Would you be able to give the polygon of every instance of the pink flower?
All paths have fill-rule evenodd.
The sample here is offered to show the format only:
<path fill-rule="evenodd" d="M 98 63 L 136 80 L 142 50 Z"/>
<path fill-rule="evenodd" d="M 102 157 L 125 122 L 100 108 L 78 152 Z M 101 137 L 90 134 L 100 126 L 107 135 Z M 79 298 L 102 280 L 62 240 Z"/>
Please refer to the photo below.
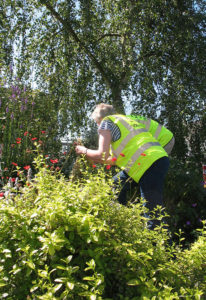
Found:
<path fill-rule="evenodd" d="M 114 162 L 118 159 L 115 157 L 113 157 L 112 160 Z"/>
<path fill-rule="evenodd" d="M 11 181 L 14 182 L 16 181 L 16 178 L 11 178 Z"/>
<path fill-rule="evenodd" d="M 106 169 L 109 170 L 111 167 L 111 165 L 106 165 Z"/>
<path fill-rule="evenodd" d="M 42 130 L 41 133 L 44 134 L 47 132 Z"/>
<path fill-rule="evenodd" d="M 25 133 L 24 131 L 24 136 L 28 136 L 27 135 L 29 132 L 27 130 Z"/>
<path fill-rule="evenodd" d="M 126 156 L 122 153 L 119 154 L 123 157 L 124 157 Z"/>

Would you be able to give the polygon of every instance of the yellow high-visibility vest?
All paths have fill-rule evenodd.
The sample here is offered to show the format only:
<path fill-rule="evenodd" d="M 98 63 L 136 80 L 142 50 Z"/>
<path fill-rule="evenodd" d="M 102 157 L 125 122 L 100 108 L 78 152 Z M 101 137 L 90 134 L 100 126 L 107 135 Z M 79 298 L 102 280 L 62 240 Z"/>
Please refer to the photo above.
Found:
<path fill-rule="evenodd" d="M 147 129 L 157 140 L 161 145 L 163 147 L 169 143 L 173 136 L 173 133 L 168 129 L 164 126 L 160 124 L 156 121 L 139 115 L 130 115 L 128 117 L 139 122 L 143 124 L 145 129 Z"/>
<path fill-rule="evenodd" d="M 123 169 L 125 172 L 137 182 L 138 182 L 147 169 L 157 160 L 165 156 L 168 156 L 166 152 L 160 144 L 145 128 L 143 124 L 123 115 L 112 115 L 107 117 L 103 119 L 109 119 L 117 125 L 119 129 L 121 134 L 120 138 L 116 141 L 111 143 L 111 150 L 113 155 L 116 159 L 116 165 Z"/>

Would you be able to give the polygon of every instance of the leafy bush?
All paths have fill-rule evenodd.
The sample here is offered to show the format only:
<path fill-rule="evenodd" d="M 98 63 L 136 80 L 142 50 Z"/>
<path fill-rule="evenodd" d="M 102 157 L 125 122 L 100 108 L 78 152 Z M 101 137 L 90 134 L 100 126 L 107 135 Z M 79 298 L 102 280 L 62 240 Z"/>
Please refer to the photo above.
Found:
<path fill-rule="evenodd" d="M 14 200 L 2 199 L 0 203 L 0 295 L 1 299 L 137 299 L 177 299 L 181 297 L 189 299 L 199 299 L 201 295 L 206 296 L 206 271 L 201 267 L 205 264 L 206 256 L 206 230 L 202 229 L 198 241 L 193 244 L 190 250 L 182 250 L 181 246 L 169 245 L 169 237 L 166 228 L 162 225 L 151 231 L 146 226 L 147 221 L 143 215 L 145 209 L 141 200 L 127 207 L 119 205 L 116 201 L 116 196 L 111 186 L 110 170 L 99 167 L 88 166 L 83 160 L 80 164 L 82 178 L 77 181 L 68 181 L 59 173 L 53 173 L 48 169 L 44 167 L 45 163 L 40 155 L 35 161 L 39 170 L 32 184 L 24 187 L 21 195 L 17 195 Z M 160 219 L 164 216 L 160 214 Z"/>

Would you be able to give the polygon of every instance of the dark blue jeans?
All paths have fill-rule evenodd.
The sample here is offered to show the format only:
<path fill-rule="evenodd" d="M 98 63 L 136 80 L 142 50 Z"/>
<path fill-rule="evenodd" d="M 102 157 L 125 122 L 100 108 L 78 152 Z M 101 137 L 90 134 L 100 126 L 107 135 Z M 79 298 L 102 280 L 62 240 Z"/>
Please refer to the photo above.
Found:
<path fill-rule="evenodd" d="M 116 187 L 120 183 L 122 187 L 118 196 L 118 202 L 126 206 L 127 202 L 127 194 L 139 186 L 140 190 L 141 197 L 146 200 L 146 206 L 151 212 L 158 205 L 163 207 L 163 192 L 164 180 L 168 170 L 169 166 L 169 157 L 163 157 L 158 160 L 154 162 L 150 168 L 145 172 L 138 183 L 137 183 L 131 178 L 123 171 L 121 171 L 113 177 L 115 185 Z"/>

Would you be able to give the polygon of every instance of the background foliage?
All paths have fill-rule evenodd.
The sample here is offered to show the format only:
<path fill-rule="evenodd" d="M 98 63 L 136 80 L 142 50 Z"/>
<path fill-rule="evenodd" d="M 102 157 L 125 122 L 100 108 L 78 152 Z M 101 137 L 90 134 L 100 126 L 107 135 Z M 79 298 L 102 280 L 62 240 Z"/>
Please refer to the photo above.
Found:
<path fill-rule="evenodd" d="M 160 0 L 152 1 L 124 1 L 120 0 L 112 1 L 90 0 L 73 1 L 69 0 L 62 1 L 34 0 L 6 0 L 1 3 L 0 10 L 2 18 L 1 24 L 2 30 L 1 48 L 2 52 L 2 73 L 7 74 L 6 79 L 11 81 L 15 74 L 23 81 L 33 85 L 55 97 L 56 107 L 65 130 L 76 131 L 86 127 L 88 116 L 96 103 L 104 101 L 113 103 L 118 112 L 131 111 L 157 118 L 174 132 L 176 139 L 175 155 L 184 160 L 189 152 L 196 153 L 199 162 L 203 161 L 203 147 L 205 132 L 205 118 L 203 114 L 205 103 L 205 2 L 188 0 L 182 1 L 166 1 Z M 9 75 L 5 67 L 12 66 L 13 74 Z M 186 143 L 194 132 L 195 141 Z"/>
<path fill-rule="evenodd" d="M 5 84 L 0 88 L 1 96 L 1 118 L 0 141 L 3 148 L 2 151 L 2 160 L 1 164 L 2 170 L 2 176 L 5 182 L 6 177 L 14 175 L 11 172 L 14 164 L 21 166 L 31 165 L 35 156 L 36 145 L 38 144 L 41 149 L 41 152 L 45 155 L 54 155 L 60 152 L 61 147 L 61 143 L 59 138 L 60 134 L 60 128 L 58 124 L 58 111 L 55 106 L 55 100 L 47 94 L 28 89 L 20 84 L 17 78 L 15 84 L 8 88 Z"/>

